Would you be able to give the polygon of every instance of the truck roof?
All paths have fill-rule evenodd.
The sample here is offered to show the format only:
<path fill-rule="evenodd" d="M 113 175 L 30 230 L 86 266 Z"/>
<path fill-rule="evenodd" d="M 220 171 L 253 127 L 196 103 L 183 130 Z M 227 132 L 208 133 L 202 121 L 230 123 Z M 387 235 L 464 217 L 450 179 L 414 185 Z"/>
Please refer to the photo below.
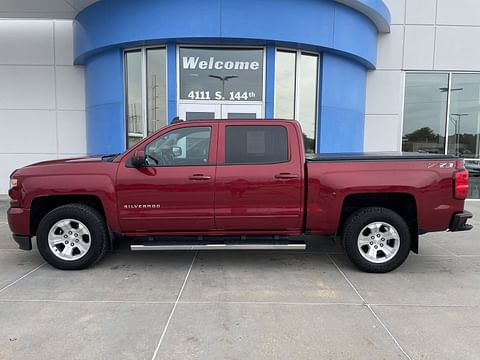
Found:
<path fill-rule="evenodd" d="M 284 119 L 262 118 L 254 118 L 256 119 L 248 118 L 237 118 L 231 119 L 233 118 L 229 119 L 198 119 L 184 120 L 180 120 L 174 123 L 175 124 L 195 122 L 228 122 L 249 121 L 256 121 L 260 122 L 265 121 L 272 121 L 291 122 L 295 122 L 299 123 L 296 120 L 292 119 Z"/>

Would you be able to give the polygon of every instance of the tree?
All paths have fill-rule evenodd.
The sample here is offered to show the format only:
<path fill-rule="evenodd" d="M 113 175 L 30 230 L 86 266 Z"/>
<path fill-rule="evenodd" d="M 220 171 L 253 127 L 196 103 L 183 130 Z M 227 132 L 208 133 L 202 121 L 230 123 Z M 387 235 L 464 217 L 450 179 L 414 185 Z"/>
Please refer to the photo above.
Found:
<path fill-rule="evenodd" d="M 437 142 L 438 144 L 439 138 L 439 134 L 437 134 L 429 127 L 424 127 L 414 131 L 411 133 L 405 135 L 404 138 L 406 138 L 408 142 Z"/>

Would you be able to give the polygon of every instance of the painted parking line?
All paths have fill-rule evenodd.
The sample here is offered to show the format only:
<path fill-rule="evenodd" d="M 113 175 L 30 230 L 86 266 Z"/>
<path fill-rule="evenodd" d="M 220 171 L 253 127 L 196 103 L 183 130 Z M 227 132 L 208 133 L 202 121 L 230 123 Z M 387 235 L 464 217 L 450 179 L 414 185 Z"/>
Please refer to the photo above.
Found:
<path fill-rule="evenodd" d="M 156 357 L 161 345 L 164 338 L 169 325 L 179 301 L 185 287 L 193 266 L 198 254 L 198 250 L 194 256 L 184 280 L 177 297 L 174 305 L 165 326 L 161 336 L 159 340 L 151 360 L 155 360 Z"/>
<path fill-rule="evenodd" d="M 14 303 L 18 302 L 35 303 L 94 303 L 98 303 L 103 304 L 108 303 L 117 304 L 115 303 L 122 304 L 137 304 L 146 305 L 171 304 L 175 303 L 171 301 L 153 301 L 131 300 L 72 300 L 50 299 L 0 299 L 0 303 L 9 303 L 13 302 Z"/>
<path fill-rule="evenodd" d="M 42 264 L 38 266 L 32 270 L 22 276 L 11 283 L 7 285 L 0 289 L 0 293 L 1 293 L 7 289 L 14 285 L 34 272 L 41 268 L 41 267 L 45 265 L 45 263 L 42 263 Z"/>
<path fill-rule="evenodd" d="M 224 301 L 179 301 L 179 304 L 186 305 L 220 305 L 224 304 L 231 305 L 266 305 L 268 306 L 273 305 L 286 306 L 284 305 L 293 306 L 355 306 L 353 307 L 365 306 L 365 304 L 360 302 L 357 303 L 353 302 L 352 303 L 348 302 L 303 302 L 267 301 L 232 301 L 226 300 Z"/>
<path fill-rule="evenodd" d="M 399 350 L 405 355 L 407 359 L 412 360 L 411 356 L 407 353 L 399 342 L 380 318 L 373 309 L 371 304 L 369 304 L 356 288 L 352 282 L 348 278 L 344 272 L 339 267 L 331 256 L 328 256 L 330 260 L 346 281 L 354 291 L 367 307 L 371 313 L 378 322 L 387 333 L 394 342 Z"/>
<path fill-rule="evenodd" d="M 334 306 L 357 307 L 401 307 L 432 308 L 471 308 L 473 309 L 480 308 L 480 304 L 476 305 L 469 304 L 465 305 L 461 304 L 443 304 L 391 303 L 360 303 L 332 302 L 327 303 L 321 302 L 301 302 L 247 301 L 227 301 L 178 301 L 178 304 L 185 305 L 253 305 L 276 306 L 302 306 L 323 307 Z M 51 299 L 28 299 L 15 298 L 11 299 L 0 299 L 0 303 L 14 303 L 18 302 L 33 303 L 95 303 L 106 304 L 110 303 L 115 304 L 132 304 L 157 305 L 159 304 L 172 305 L 176 303 L 174 301 L 136 300 L 75 300 Z"/>
<path fill-rule="evenodd" d="M 385 307 L 407 307 L 428 308 L 480 308 L 480 304 L 476 305 L 472 305 L 452 304 L 386 304 L 380 303 L 378 304 L 374 303 L 369 304 L 372 306 Z"/>

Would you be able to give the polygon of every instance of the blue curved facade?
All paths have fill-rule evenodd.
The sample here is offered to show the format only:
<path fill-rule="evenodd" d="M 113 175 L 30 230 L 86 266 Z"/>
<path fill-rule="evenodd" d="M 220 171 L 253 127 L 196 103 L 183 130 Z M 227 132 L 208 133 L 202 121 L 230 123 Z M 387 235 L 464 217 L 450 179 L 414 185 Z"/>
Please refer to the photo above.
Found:
<path fill-rule="evenodd" d="M 363 147 L 363 136 L 366 76 L 367 71 L 375 68 L 378 32 L 389 31 L 390 14 L 381 0 L 271 0 L 255 1 L 211 0 L 205 1 L 189 0 L 167 1 L 143 0 L 136 1 L 120 0 L 102 0 L 88 7 L 79 13 L 74 24 L 74 54 L 76 63 L 85 65 L 87 128 L 87 151 L 91 154 L 123 151 L 125 147 L 124 92 L 123 50 L 134 47 L 161 44 L 166 45 L 168 70 L 168 115 L 170 119 L 176 114 L 176 47 L 180 44 L 224 45 L 228 46 L 243 45 L 265 46 L 266 50 L 265 117 L 274 117 L 273 109 L 275 62 L 275 51 L 277 47 L 314 51 L 322 54 L 320 74 L 317 131 L 317 152 L 361 151 Z"/>

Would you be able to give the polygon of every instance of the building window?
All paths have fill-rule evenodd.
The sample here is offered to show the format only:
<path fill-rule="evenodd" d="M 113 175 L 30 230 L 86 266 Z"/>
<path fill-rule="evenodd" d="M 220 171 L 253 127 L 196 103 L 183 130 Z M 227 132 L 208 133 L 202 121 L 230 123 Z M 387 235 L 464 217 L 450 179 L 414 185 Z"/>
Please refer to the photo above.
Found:
<path fill-rule="evenodd" d="M 275 117 L 285 119 L 297 119 L 300 123 L 302 127 L 306 153 L 314 153 L 316 148 L 317 91 L 319 84 L 318 76 L 319 62 L 319 55 L 298 51 L 278 50 L 276 56 L 275 95 Z"/>
<path fill-rule="evenodd" d="M 127 139 L 127 148 L 131 147 L 139 141 L 167 124 L 167 103 L 166 48 L 145 48 L 125 52 L 125 73 L 126 95 L 126 117 Z"/>
<path fill-rule="evenodd" d="M 443 154 L 445 151 L 445 137 L 448 89 L 448 74 L 420 74 L 412 73 L 406 75 L 403 137 L 402 150 L 409 152 L 419 152 L 438 153 Z"/>
<path fill-rule="evenodd" d="M 144 128 L 142 98 L 142 54 L 139 50 L 125 53 L 126 85 L 126 108 L 127 140 L 127 148 L 129 148 L 138 142 L 144 135 Z"/>
<path fill-rule="evenodd" d="M 450 109 L 448 129 L 448 153 L 457 155 L 466 158 L 480 158 L 480 74 L 451 74 L 450 101 Z"/>
<path fill-rule="evenodd" d="M 406 73 L 406 79 L 402 147 L 402 151 L 412 151 L 430 153 L 444 153 L 458 156 L 466 159 L 465 164 L 470 173 L 470 188 L 469 198 L 480 199 L 480 86 L 480 73 Z"/>

